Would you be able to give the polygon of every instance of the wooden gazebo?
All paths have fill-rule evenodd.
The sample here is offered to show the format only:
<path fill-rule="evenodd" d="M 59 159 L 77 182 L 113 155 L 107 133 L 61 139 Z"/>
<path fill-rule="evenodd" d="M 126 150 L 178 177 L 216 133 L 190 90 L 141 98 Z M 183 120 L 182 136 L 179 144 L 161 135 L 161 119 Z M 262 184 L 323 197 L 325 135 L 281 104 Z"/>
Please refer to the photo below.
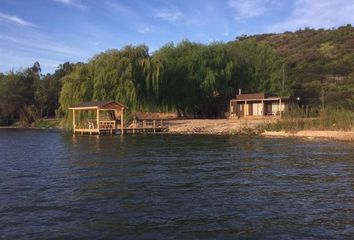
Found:
<path fill-rule="evenodd" d="M 94 102 L 85 102 L 69 107 L 69 110 L 73 110 L 73 129 L 74 133 L 81 133 L 96 134 L 100 134 L 105 132 L 109 132 L 111 133 L 119 131 L 123 134 L 124 124 L 124 109 L 127 109 L 123 104 L 113 101 L 98 101 Z M 87 119 L 78 121 L 76 116 L 79 111 L 94 111 L 93 115 L 95 116 L 95 119 Z"/>

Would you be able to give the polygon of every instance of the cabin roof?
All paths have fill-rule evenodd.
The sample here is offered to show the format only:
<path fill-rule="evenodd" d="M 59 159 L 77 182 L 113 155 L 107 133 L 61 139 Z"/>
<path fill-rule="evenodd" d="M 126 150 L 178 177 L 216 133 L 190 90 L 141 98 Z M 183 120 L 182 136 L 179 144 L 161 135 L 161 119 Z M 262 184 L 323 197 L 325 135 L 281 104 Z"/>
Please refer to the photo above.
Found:
<path fill-rule="evenodd" d="M 96 108 L 103 109 L 120 109 L 125 108 L 127 107 L 122 104 L 112 100 L 107 100 L 109 101 L 98 101 L 84 102 L 70 106 L 69 109 L 98 109 Z"/>
<path fill-rule="evenodd" d="M 268 101 L 281 99 L 284 100 L 288 100 L 291 98 L 288 96 L 269 96 L 263 93 L 253 93 L 249 94 L 244 94 L 236 95 L 236 98 L 234 99 L 230 99 L 233 101 L 253 101 L 264 100 L 268 100 Z"/>

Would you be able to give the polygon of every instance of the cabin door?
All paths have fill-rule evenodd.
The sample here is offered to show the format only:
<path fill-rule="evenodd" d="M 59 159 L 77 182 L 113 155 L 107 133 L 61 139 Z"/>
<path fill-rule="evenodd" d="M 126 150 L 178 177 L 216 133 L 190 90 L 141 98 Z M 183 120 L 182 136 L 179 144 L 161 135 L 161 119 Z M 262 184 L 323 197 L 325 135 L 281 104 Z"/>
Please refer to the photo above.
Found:
<path fill-rule="evenodd" d="M 238 116 L 244 116 L 244 104 L 237 104 L 238 109 L 237 107 L 238 111 Z"/>
<path fill-rule="evenodd" d="M 230 110 L 231 114 L 236 114 L 237 116 L 237 103 L 235 102 L 231 102 L 231 109 Z"/>
<path fill-rule="evenodd" d="M 273 115 L 272 110 L 272 103 L 267 103 L 266 106 L 266 115 Z"/>
<path fill-rule="evenodd" d="M 259 116 L 263 115 L 263 108 L 262 103 L 253 103 L 252 109 L 254 117 L 255 116 Z"/>

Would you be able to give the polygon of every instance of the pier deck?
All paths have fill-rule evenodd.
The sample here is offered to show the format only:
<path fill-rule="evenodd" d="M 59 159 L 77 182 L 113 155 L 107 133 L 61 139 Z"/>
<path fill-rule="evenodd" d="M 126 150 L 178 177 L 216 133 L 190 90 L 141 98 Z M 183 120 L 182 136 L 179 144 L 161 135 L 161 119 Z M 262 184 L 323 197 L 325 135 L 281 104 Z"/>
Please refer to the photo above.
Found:
<path fill-rule="evenodd" d="M 145 133 L 154 133 L 166 131 L 168 127 L 162 125 L 162 121 L 152 121 L 149 125 L 146 120 L 139 123 L 135 120 L 134 120 L 132 124 L 128 127 L 118 128 L 109 127 L 99 128 L 75 128 L 74 130 L 74 134 L 80 134 L 85 135 L 83 134 L 96 135 L 118 134 L 126 134 Z"/>

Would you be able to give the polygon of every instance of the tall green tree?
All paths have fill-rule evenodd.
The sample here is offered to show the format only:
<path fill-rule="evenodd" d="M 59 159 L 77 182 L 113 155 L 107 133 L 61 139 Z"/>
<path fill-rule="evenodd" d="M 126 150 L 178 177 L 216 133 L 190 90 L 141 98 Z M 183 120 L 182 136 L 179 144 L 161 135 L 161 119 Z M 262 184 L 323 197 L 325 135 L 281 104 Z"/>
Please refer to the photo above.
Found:
<path fill-rule="evenodd" d="M 283 74 L 284 68 L 284 62 L 267 43 L 258 43 L 253 40 L 246 39 L 242 41 L 238 41 L 230 43 L 226 46 L 230 55 L 234 62 L 233 83 L 232 85 L 235 89 L 240 88 L 245 92 L 263 92 L 282 95 L 285 94 L 290 94 L 292 83 L 288 82 L 285 83 L 286 80 Z"/>
<path fill-rule="evenodd" d="M 12 71 L 2 77 L 0 84 L 0 111 L 3 119 L 6 124 L 10 124 L 17 118 L 25 125 L 31 124 L 37 117 L 39 115 L 35 106 L 34 95 L 35 87 L 39 80 L 39 74 L 35 72 L 30 68 L 21 71 L 15 72 Z"/>
<path fill-rule="evenodd" d="M 207 115 L 209 110 L 207 106 L 213 106 L 216 99 L 220 97 L 229 97 L 231 92 L 230 85 L 233 67 L 233 63 L 227 54 L 226 50 L 219 44 L 204 45 L 184 41 L 176 46 L 172 43 L 166 45 L 154 54 L 154 58 L 158 58 L 164 65 L 164 72 L 162 76 L 160 91 L 161 101 L 169 107 L 177 109 L 181 116 L 186 115 L 187 112 L 199 115 Z"/>

